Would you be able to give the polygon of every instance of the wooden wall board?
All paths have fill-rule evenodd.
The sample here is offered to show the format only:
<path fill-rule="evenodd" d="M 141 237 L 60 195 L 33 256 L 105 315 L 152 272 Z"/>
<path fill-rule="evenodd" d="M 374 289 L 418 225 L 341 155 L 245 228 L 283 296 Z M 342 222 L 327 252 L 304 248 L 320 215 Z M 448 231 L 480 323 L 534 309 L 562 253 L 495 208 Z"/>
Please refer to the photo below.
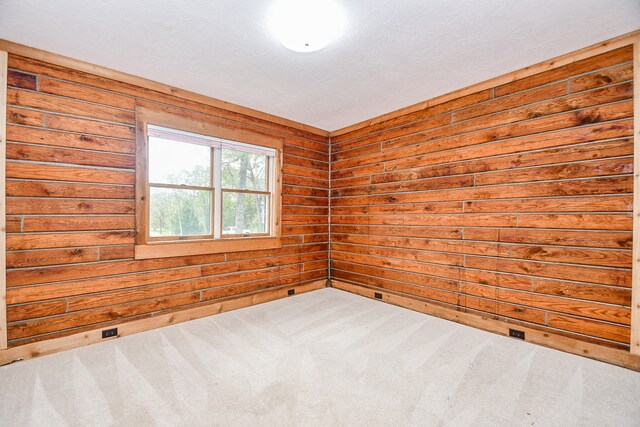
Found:
<path fill-rule="evenodd" d="M 515 80 L 519 80 L 575 62 L 633 44 L 640 38 L 640 29 L 584 48 L 579 50 L 508 73 L 428 100 L 351 125 L 329 132 L 332 139 L 348 138 L 362 129 L 376 125 L 388 127 L 393 123 L 394 119 L 424 110 L 445 103 L 467 98 L 473 103 L 478 101 L 478 94 L 484 97 L 483 91 L 492 89 L 501 85 L 507 85 Z"/>
<path fill-rule="evenodd" d="M 118 324 L 118 335 L 112 338 L 102 339 L 102 328 L 92 329 L 87 331 L 49 340 L 27 344 L 0 351 L 0 366 L 18 361 L 25 360 L 87 345 L 115 339 L 120 337 L 180 323 L 237 309 L 288 297 L 288 291 L 293 289 L 296 295 L 312 291 L 326 287 L 326 280 L 294 285 L 289 287 L 241 296 L 182 310 Z"/>
<path fill-rule="evenodd" d="M 634 34 L 492 81 L 446 99 L 427 100 L 420 108 L 331 136 L 331 280 L 352 282 L 445 305 L 450 309 L 480 314 L 504 322 L 556 333 L 592 344 L 629 351 L 634 319 L 632 312 L 634 221 L 634 113 L 633 40 Z"/>
<path fill-rule="evenodd" d="M 461 315 L 491 320 L 475 326 L 503 333 L 510 324 L 526 329 L 535 342 L 574 353 L 596 354 L 598 359 L 637 369 L 639 298 L 636 248 L 638 184 L 633 168 L 638 156 L 638 44 L 639 31 L 332 133 L 331 141 L 327 133 L 248 111 L 108 70 L 6 42 L 0 42 L 10 53 L 8 57 L 7 154 L 7 289 L 11 352 L 39 354 L 38 348 L 57 348 L 104 327 L 188 311 L 199 304 L 247 294 L 263 295 L 327 277 L 326 263 L 331 261 L 333 282 L 370 288 L 411 305 L 416 301 Z M 135 152 L 133 110 L 137 102 L 284 140 L 282 247 L 275 251 L 255 251 L 133 261 L 134 167 L 132 162 Z M 89 286 L 87 292 L 78 294 L 71 285 Z M 98 325 L 90 322 L 93 317 L 106 319 Z"/>
<path fill-rule="evenodd" d="M 8 70 L 8 54 L 4 51 L 0 51 L 0 349 L 7 349 L 7 327 L 6 304 L 6 266 L 7 262 L 6 247 L 7 222 L 6 217 L 6 172 L 5 174 L 7 142 L 6 133 L 7 80 Z"/>
<path fill-rule="evenodd" d="M 8 78 L 7 223 L 8 344 L 10 348 L 85 332 L 105 326 L 158 315 L 248 293 L 265 292 L 311 281 L 325 280 L 328 275 L 328 137 L 291 126 L 145 87 L 95 74 L 62 66 L 66 61 L 47 54 L 41 58 L 51 62 L 8 53 Z M 282 197 L 280 236 L 261 249 L 236 254 L 232 248 L 217 254 L 165 254 L 163 258 L 135 259 L 135 175 L 136 167 L 135 110 L 137 106 L 222 130 L 230 135 L 252 135 L 281 149 Z M 25 56 L 32 51 L 20 50 Z"/>
<path fill-rule="evenodd" d="M 75 70 L 138 87 L 152 90 L 156 92 L 191 101 L 219 109 L 231 113 L 236 117 L 244 116 L 299 130 L 302 136 L 316 135 L 322 138 L 329 136 L 327 131 L 270 114 L 216 99 L 164 84 L 79 60 L 16 43 L 8 40 L 0 39 L 0 49 L 12 54 L 21 56 Z M 63 83 L 59 84 L 55 83 L 42 89 L 49 91 L 61 91 L 68 94 L 70 88 Z M 85 94 L 88 92 L 74 88 L 74 95 Z M 118 97 L 107 97 L 114 100 Z"/>
<path fill-rule="evenodd" d="M 332 287 L 362 296 L 434 316 L 505 336 L 509 336 L 509 329 L 512 327 L 525 333 L 525 341 L 577 355 L 590 358 L 637 371 L 640 371 L 640 356 L 624 350 L 610 348 L 574 339 L 550 332 L 519 325 L 513 325 L 477 314 L 452 310 L 415 297 L 409 297 L 386 291 L 368 287 L 364 285 L 351 283 L 333 279 L 330 283 Z"/>
<path fill-rule="evenodd" d="M 635 167 L 634 176 L 633 224 L 633 276 L 631 312 L 631 344 L 630 351 L 634 354 L 640 354 L 640 168 L 637 167 L 640 165 L 640 41 L 636 41 L 633 46 L 634 52 L 633 70 L 634 82 L 634 160 Z"/>

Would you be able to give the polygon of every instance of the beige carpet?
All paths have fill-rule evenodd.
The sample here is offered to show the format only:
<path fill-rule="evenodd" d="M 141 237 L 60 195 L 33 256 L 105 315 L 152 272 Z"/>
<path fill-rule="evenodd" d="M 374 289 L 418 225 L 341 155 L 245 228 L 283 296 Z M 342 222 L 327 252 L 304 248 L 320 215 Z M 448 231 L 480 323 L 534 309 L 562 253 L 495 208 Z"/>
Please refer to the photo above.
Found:
<path fill-rule="evenodd" d="M 325 289 L 315 292 L 15 364 L 0 368 L 0 426 L 112 425 L 121 426 L 165 425 L 288 426 L 391 426 L 414 425 L 439 426 L 640 426 L 640 374 L 602 363 L 502 337 L 332 289 Z"/>

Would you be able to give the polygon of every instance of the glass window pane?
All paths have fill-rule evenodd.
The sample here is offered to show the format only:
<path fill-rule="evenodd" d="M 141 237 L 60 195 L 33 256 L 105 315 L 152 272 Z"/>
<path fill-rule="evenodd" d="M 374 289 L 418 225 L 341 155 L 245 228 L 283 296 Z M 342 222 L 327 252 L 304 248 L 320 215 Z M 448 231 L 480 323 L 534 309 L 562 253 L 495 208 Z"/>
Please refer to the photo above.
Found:
<path fill-rule="evenodd" d="M 211 234 L 211 191 L 201 190 L 175 189 L 150 187 L 150 237 L 167 236 L 207 235 Z"/>
<path fill-rule="evenodd" d="M 267 217 L 268 205 L 268 198 L 266 194 L 238 193 L 223 191 L 222 222 L 222 234 L 237 234 L 268 233 Z"/>
<path fill-rule="evenodd" d="M 228 149 L 222 149 L 222 173 L 221 175 L 223 188 L 234 189 L 262 191 L 266 191 L 266 174 L 267 156 L 262 154 L 258 154 Z"/>
<path fill-rule="evenodd" d="M 149 137 L 149 183 L 156 183 L 211 187 L 211 168 L 210 164 L 211 148 L 207 146 L 176 141 L 155 137 Z"/>

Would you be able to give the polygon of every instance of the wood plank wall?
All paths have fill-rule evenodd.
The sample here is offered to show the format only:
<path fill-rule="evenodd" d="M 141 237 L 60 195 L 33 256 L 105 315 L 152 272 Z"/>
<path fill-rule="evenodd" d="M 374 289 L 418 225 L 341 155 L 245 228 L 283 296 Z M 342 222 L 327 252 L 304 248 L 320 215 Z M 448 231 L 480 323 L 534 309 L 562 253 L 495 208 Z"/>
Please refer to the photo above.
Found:
<path fill-rule="evenodd" d="M 630 327 L 633 170 L 633 55 L 631 45 L 375 124 L 331 136 L 331 277 L 433 302 L 444 306 L 616 348 L 629 349 Z"/>
<path fill-rule="evenodd" d="M 7 296 L 8 338 L 10 347 L 212 303 L 223 299 L 327 278 L 328 261 L 328 137 L 187 100 L 109 79 L 11 54 L 9 58 L 7 129 Z M 146 260 L 133 260 L 134 224 L 134 109 L 136 104 L 222 125 L 282 137 L 284 141 L 283 196 L 283 248 L 275 250 Z"/>

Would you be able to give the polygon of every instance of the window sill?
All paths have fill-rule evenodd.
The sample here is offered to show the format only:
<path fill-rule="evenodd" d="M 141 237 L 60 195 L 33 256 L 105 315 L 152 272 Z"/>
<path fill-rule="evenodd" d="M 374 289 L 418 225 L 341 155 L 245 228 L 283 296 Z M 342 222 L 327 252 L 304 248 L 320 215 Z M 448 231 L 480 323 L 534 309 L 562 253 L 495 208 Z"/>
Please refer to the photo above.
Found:
<path fill-rule="evenodd" d="M 216 253 L 234 252 L 260 250 L 278 248 L 282 246 L 280 237 L 256 237 L 252 238 L 245 238 L 199 241 L 176 241 L 152 242 L 147 244 L 135 246 L 135 259 L 148 259 L 211 254 Z"/>

